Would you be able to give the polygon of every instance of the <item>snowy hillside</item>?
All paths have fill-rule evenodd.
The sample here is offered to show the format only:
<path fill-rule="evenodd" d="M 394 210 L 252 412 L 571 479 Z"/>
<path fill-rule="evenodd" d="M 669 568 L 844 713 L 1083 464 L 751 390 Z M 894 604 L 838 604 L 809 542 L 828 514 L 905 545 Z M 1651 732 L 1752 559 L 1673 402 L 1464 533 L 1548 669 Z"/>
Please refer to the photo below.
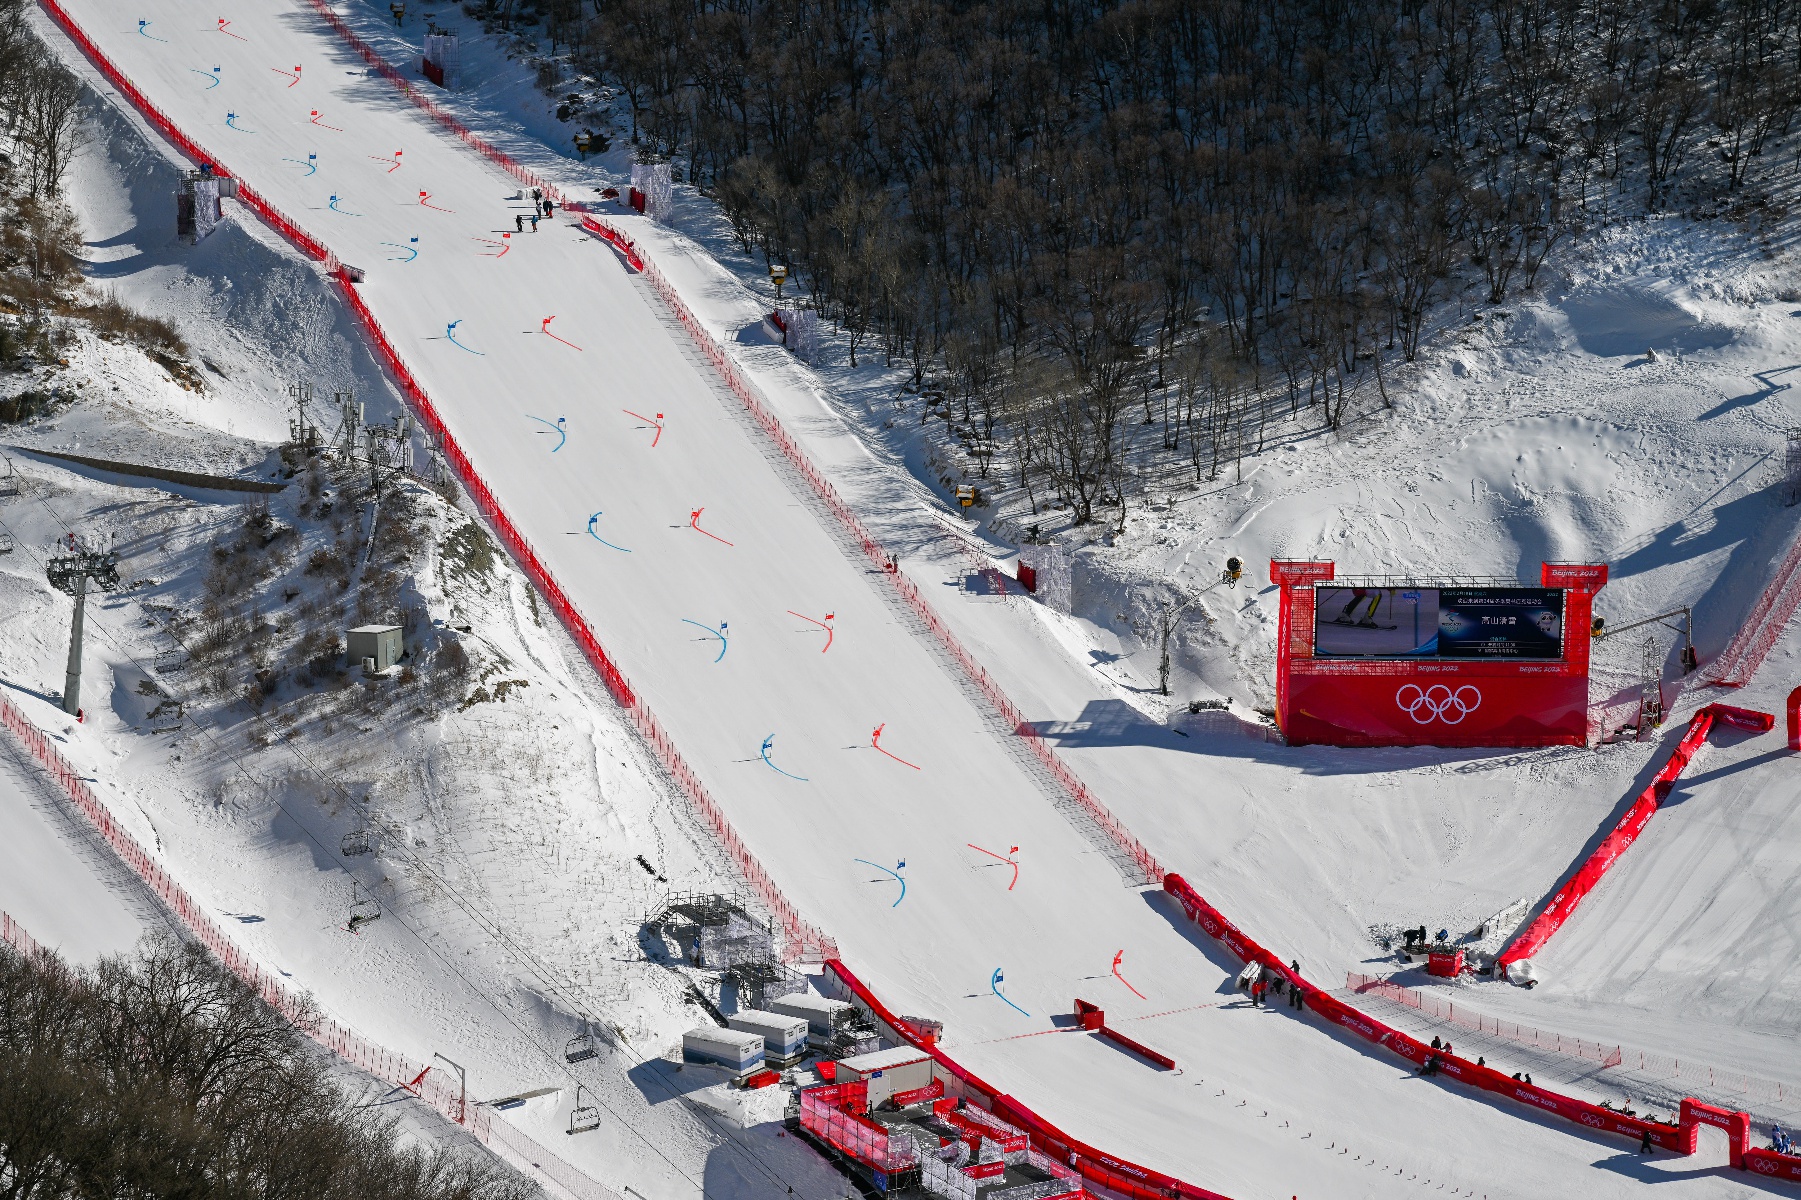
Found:
<path fill-rule="evenodd" d="M 694 352 L 650 288 L 564 214 L 526 233 L 517 183 L 436 129 L 300 4 L 233 14 L 231 35 L 169 2 L 124 16 L 90 0 L 71 12 L 174 120 L 367 278 L 362 292 L 471 458 L 781 889 L 893 1006 L 942 1019 L 957 1058 L 1089 1143 L 1230 1194 L 1394 1195 L 1393 1168 L 1471 1195 L 1630 1195 L 1657 1178 L 1690 1195 L 1750 1195 L 1740 1177 L 1672 1163 L 1596 1171 L 1619 1147 L 1420 1080 L 1309 1023 L 1246 1007 L 1230 986 L 1236 964 L 1116 861 L 1107 838 L 1071 806 Z M 0 513 L 20 549 L 0 566 L 9 593 L 0 674 L 193 892 L 240 925 L 240 942 L 368 1035 L 422 1059 L 441 1051 L 467 1065 L 483 1099 L 557 1088 L 508 1114 L 598 1178 L 642 1195 L 841 1195 L 845 1180 L 710 1078 L 665 1061 L 683 1029 L 707 1019 L 682 974 L 644 954 L 639 925 L 667 890 L 737 889 L 731 868 L 539 598 L 456 500 L 417 483 L 362 507 L 355 477 L 281 469 L 290 383 L 355 392 L 377 420 L 400 409 L 349 315 L 313 267 L 241 209 L 199 248 L 166 237 L 175 158 L 96 80 L 98 140 L 72 182 L 94 276 L 177 322 L 209 371 L 200 394 L 92 339 L 70 357 L 83 399 L 48 423 L 6 431 L 14 445 L 284 482 L 266 524 L 235 495 L 161 485 L 19 453 L 27 492 Z M 1009 492 L 966 514 L 945 495 L 962 469 L 899 372 L 850 365 L 833 338 L 813 368 L 765 340 L 758 274 L 704 198 L 680 191 L 673 228 L 604 205 L 755 378 L 779 418 L 1028 719 L 1159 860 L 1320 984 L 1395 968 L 1376 935 L 1404 924 L 1469 928 L 1517 898 L 1546 896 L 1668 749 L 1653 742 L 1535 752 L 1291 749 L 1253 712 L 1273 696 L 1274 557 L 1330 557 L 1343 572 L 1535 576 L 1543 559 L 1607 560 L 1614 573 L 1596 608 L 1616 624 L 1689 604 L 1704 662 L 1731 637 L 1795 530 L 1777 494 L 1801 330 L 1801 282 L 1786 244 L 1761 245 L 1733 220 L 1624 222 L 1570 245 L 1526 300 L 1447 319 L 1418 368 L 1389 381 L 1395 403 L 1331 433 L 1304 409 L 1218 480 L 1171 474 L 1116 535 L 1066 527 Z M 1788 1006 L 1793 955 L 1780 936 L 1795 870 L 1766 739 L 1716 739 L 1674 805 L 1542 959 L 1543 987 L 1458 986 L 1458 1001 L 1538 1025 L 1801 1084 Z M 575 197 L 623 182 L 625 147 L 580 164 L 522 65 L 472 35 L 455 112 Z M 119 546 L 130 586 L 90 608 L 87 723 L 56 711 L 69 603 L 43 583 L 41 547 L 72 529 Z M 991 582 L 1028 524 L 1075 550 L 1073 616 Z M 1185 1069 L 1163 1076 L 1090 1040 L 1044 1037 L 1077 994 L 1097 999 Z M 390 679 L 361 681 L 327 650 L 345 625 L 403 624 L 411 659 Z M 1173 588 L 1202 598 L 1181 639 L 1171 698 L 1156 694 L 1156 649 L 1133 627 Z M 103 881 L 75 895 L 95 916 L 39 934 L 92 954 L 131 928 Z M 1600 644 L 1596 701 L 1636 681 L 1643 637 Z M 70 829 L 39 820 L 70 877 L 107 877 Z M 561 1053 L 586 1016 L 613 1030 L 611 1054 L 574 1066 Z M 578 1081 L 609 1110 L 599 1135 L 562 1136 Z M 351 17 L 395 62 L 411 32 L 362 4 Z M 1779 710 L 1791 640 L 1738 701 Z M 42 805 L 23 774 L 7 792 L 9 829 Z M 34 877 L 0 908 L 49 913 Z M 1227 554 L 1247 560 L 1251 587 L 1216 583 Z M 1656 653 L 1677 696 L 1676 645 L 1662 632 Z M 1569 1090 L 1619 1100 L 1620 1088 L 1593 1075 Z M 346 929 L 365 890 L 384 919 Z M 996 849 L 1020 863 L 1016 889 L 995 870 Z"/>

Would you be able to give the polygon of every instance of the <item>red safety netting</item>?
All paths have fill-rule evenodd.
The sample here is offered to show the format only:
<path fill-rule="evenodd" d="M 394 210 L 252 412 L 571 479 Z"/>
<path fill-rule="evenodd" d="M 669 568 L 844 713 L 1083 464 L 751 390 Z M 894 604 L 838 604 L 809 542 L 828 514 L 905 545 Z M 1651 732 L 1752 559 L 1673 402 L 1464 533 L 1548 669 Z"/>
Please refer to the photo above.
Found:
<path fill-rule="evenodd" d="M 467 1126 L 476 1137 L 522 1168 L 528 1163 L 575 1200 L 620 1200 L 617 1194 L 564 1161 L 521 1131 L 494 1117 L 492 1108 L 468 1106 L 456 1080 L 365 1039 L 346 1026 L 321 1015 L 307 997 L 296 994 L 228 938 L 197 901 L 125 830 L 93 789 L 35 724 L 4 696 L 0 694 L 0 721 L 54 780 L 115 853 L 222 964 L 315 1041 L 375 1077 L 419 1097 L 449 1119 Z M 0 936 L 23 951 L 35 952 L 39 947 L 11 917 L 0 915 Z"/>
<path fill-rule="evenodd" d="M 566 202 L 557 188 L 475 133 L 426 95 L 349 28 L 348 24 L 332 10 L 325 0 L 309 0 L 313 8 L 364 61 L 380 75 L 396 86 L 413 104 L 428 114 L 465 144 L 496 164 L 521 183 L 538 189 L 560 206 L 580 211 Z"/>
<path fill-rule="evenodd" d="M 1768 584 L 1726 648 L 1705 670 L 1701 681 L 1727 687 L 1740 687 L 1746 685 L 1801 604 L 1801 531 L 1798 531 Z"/>
<path fill-rule="evenodd" d="M 1770 715 L 1722 705 L 1708 705 L 1695 714 L 1677 748 L 1609 834 L 1524 931 L 1497 957 L 1497 968 L 1531 957 L 1558 931 L 1616 861 L 1633 844 L 1703 742 L 1717 719 L 1742 728 L 1772 729 L 1775 719 Z"/>
<path fill-rule="evenodd" d="M 1347 973 L 1347 989 L 1359 995 L 1372 995 L 1419 1010 L 1423 1014 L 1481 1035 L 1494 1036 L 1526 1046 L 1597 1063 L 1605 1069 L 1621 1065 L 1625 1053 L 1620 1045 L 1609 1045 L 1520 1024 L 1469 1009 L 1439 995 L 1406 987 L 1382 978 L 1356 973 Z"/>
<path fill-rule="evenodd" d="M 644 268 L 644 261 L 635 244 L 621 233 L 609 223 L 589 215 L 583 215 L 580 223 L 582 228 L 600 237 L 614 246 L 633 270 L 642 272 Z"/>

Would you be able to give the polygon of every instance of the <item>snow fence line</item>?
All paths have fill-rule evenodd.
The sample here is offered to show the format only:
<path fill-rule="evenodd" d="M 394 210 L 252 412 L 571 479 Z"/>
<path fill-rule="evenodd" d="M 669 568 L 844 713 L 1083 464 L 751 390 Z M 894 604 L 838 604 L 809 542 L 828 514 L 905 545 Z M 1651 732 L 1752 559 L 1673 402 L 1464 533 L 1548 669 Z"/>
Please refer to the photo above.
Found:
<path fill-rule="evenodd" d="M 208 951 L 279 1013 L 317 1043 L 371 1075 L 426 1102 L 446 1118 L 468 1129 L 476 1138 L 521 1171 L 551 1185 L 572 1200 L 621 1200 L 619 1195 L 570 1164 L 519 1129 L 495 1117 L 493 1108 L 477 1104 L 471 1112 L 458 1086 L 445 1075 L 364 1038 L 348 1027 L 321 1015 L 305 994 L 296 994 L 236 945 L 195 899 L 114 818 L 110 810 L 45 733 L 5 696 L 0 694 L 0 720 L 50 776 L 124 864 L 137 875 Z M 28 956 L 44 950 L 10 915 L 0 913 L 0 937 Z"/>
<path fill-rule="evenodd" d="M 239 179 L 239 198 L 304 252 L 324 263 L 417 417 L 436 442 L 484 519 L 552 608 L 660 762 L 708 824 L 755 893 L 783 928 L 785 953 L 792 958 L 818 962 L 837 954 L 835 942 L 799 915 L 730 824 L 716 802 L 596 638 L 590 626 L 486 485 L 332 252 Z M 229 175 L 223 164 L 185 134 L 143 94 L 75 23 L 57 0 L 39 0 L 47 12 L 114 86 L 186 155 Z M 537 178 L 465 130 L 463 140 L 523 178 Z M 359 40 L 353 42 L 370 62 L 382 61 Z M 414 100 L 445 121 L 452 121 L 421 97 Z M 354 38 L 334 15 L 329 15 L 341 33 Z"/>
<path fill-rule="evenodd" d="M 1738 688 L 1747 684 L 1801 604 L 1801 528 L 1798 528 L 1775 573 L 1726 649 L 1709 665 L 1700 682 L 1704 685 Z"/>
<path fill-rule="evenodd" d="M 1718 720 L 1752 732 L 1766 732 L 1774 727 L 1773 715 L 1727 705 L 1709 704 L 1695 713 L 1677 747 L 1617 824 L 1536 917 L 1496 959 L 1496 970 L 1532 957 L 1556 934 L 1616 861 L 1634 843 Z"/>
<path fill-rule="evenodd" d="M 1436 994 L 1407 987 L 1378 976 L 1347 972 L 1346 989 L 1358 995 L 1373 995 L 1415 1009 L 1432 1018 L 1442 1020 L 1474 1033 L 1493 1036 L 1522 1045 L 1596 1063 L 1605 1068 L 1620 1066 L 1625 1056 L 1620 1045 L 1608 1045 L 1499 1019 L 1458 1005 Z"/>
<path fill-rule="evenodd" d="M 996 1089 L 957 1063 L 933 1040 L 924 1039 L 915 1025 L 890 1011 L 859 978 L 836 958 L 825 963 L 826 989 L 854 1003 L 867 1012 L 887 1038 L 930 1055 L 950 1078 L 944 1081 L 944 1095 L 958 1097 L 1024 1131 L 1038 1151 L 1067 1164 L 1079 1173 L 1084 1181 L 1133 1200 L 1230 1200 L 1224 1195 L 1113 1156 L 1068 1136 L 1012 1097 Z"/>
<path fill-rule="evenodd" d="M 1792 1103 L 1798 1093 L 1783 1083 L 1737 1071 L 1719 1070 L 1710 1065 L 1620 1045 L 1609 1045 L 1507 1021 L 1458 1005 L 1436 993 L 1402 986 L 1382 977 L 1347 972 L 1346 989 L 1360 995 L 1372 994 L 1477 1034 L 1492 1036 L 1538 1049 L 1666 1081 L 1680 1081 L 1700 1089 L 1730 1093 L 1774 1104 Z"/>

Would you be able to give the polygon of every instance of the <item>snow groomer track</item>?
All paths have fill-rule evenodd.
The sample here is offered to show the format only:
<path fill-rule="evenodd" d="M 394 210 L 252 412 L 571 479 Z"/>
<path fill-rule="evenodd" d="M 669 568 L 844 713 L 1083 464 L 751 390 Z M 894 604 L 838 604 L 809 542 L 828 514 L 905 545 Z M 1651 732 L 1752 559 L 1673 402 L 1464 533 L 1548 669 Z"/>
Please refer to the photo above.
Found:
<path fill-rule="evenodd" d="M 1294 1162 L 1294 1192 L 1375 1196 L 1424 1179 L 1448 1195 L 1525 1195 L 1578 1186 L 1595 1195 L 1625 1193 L 1632 1181 L 1591 1169 L 1596 1148 L 1567 1125 L 1521 1121 L 1514 1099 L 1635 1138 L 1641 1126 L 1535 1089 L 1497 1106 L 1464 1102 L 1363 1052 L 1364 1036 L 1419 1062 L 1419 1044 L 1339 1004 L 1320 1015 L 1360 1038 L 1322 1037 L 1313 1014 L 1246 1009 L 1227 983 L 1245 955 L 1279 961 L 1240 937 L 1178 879 L 1165 880 L 1157 863 L 1039 740 L 1017 736 L 1019 715 L 856 522 L 653 268 L 637 273 L 568 213 L 523 233 L 514 229 L 525 172 L 417 106 L 309 5 L 268 3 L 210 17 L 168 0 L 124 12 L 99 0 L 47 3 L 66 31 L 181 150 L 239 178 L 251 205 L 312 257 L 366 271 L 363 282 L 338 281 L 490 523 L 535 581 L 783 926 L 797 955 L 856 963 L 888 1006 L 943 1018 L 960 1071 L 978 1072 L 1045 1143 L 1090 1159 L 1114 1188 L 1210 1195 L 1175 1175 L 1235 1194 L 1268 1191 L 1268 1162 Z M 1080 994 L 1182 1068 L 1161 1072 L 1104 1041 L 1050 1025 Z M 1470 1161 L 1458 1147 L 1508 1141 L 1512 1194 L 1495 1184 L 1492 1158 Z"/>

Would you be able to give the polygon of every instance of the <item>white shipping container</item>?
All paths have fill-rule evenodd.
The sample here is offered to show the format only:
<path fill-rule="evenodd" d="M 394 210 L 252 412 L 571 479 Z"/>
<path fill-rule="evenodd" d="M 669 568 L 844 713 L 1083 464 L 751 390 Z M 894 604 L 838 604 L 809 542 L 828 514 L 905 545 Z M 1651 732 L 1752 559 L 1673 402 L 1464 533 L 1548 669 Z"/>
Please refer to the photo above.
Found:
<path fill-rule="evenodd" d="M 728 1023 L 732 1029 L 758 1034 L 764 1038 L 767 1057 L 785 1059 L 797 1057 L 804 1053 L 808 1046 L 810 1027 L 806 1018 L 759 1010 L 743 1010 L 728 1017 Z"/>
<path fill-rule="evenodd" d="M 707 1026 L 691 1030 L 683 1035 L 682 1050 L 684 1061 L 720 1066 L 743 1076 L 762 1068 L 765 1057 L 765 1040 L 760 1034 Z"/>

